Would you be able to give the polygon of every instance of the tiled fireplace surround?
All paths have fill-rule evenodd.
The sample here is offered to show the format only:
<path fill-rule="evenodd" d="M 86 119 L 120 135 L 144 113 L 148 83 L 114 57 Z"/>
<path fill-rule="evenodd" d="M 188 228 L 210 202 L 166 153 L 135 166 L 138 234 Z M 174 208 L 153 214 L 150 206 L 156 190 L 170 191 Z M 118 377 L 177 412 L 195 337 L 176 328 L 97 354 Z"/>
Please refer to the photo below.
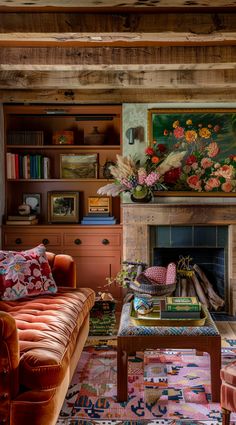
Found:
<path fill-rule="evenodd" d="M 154 202 L 147 204 L 139 204 L 129 203 L 123 204 L 123 258 L 127 260 L 140 259 L 148 264 L 151 264 L 152 253 L 150 240 L 151 226 L 227 226 L 228 230 L 228 246 L 227 253 L 228 259 L 227 264 L 228 264 L 226 288 L 228 303 L 227 309 L 229 314 L 236 315 L 236 205 L 220 201 L 213 204 L 201 204 L 200 199 L 192 205 L 188 203 L 187 205 L 179 204 L 158 203 L 156 197 Z"/>

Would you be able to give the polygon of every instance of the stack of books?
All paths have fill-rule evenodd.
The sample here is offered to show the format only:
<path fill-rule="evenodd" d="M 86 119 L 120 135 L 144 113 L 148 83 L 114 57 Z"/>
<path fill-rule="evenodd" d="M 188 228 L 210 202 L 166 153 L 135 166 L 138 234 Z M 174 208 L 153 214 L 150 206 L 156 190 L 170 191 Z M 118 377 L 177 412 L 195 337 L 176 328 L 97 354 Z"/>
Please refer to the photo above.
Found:
<path fill-rule="evenodd" d="M 101 335 L 105 335 L 110 336 L 114 334 L 114 330 L 116 322 L 115 310 L 116 310 L 116 300 L 104 301 L 100 299 L 96 299 L 95 303 L 93 307 L 90 312 L 90 326 L 89 335 L 91 336 Z"/>
<path fill-rule="evenodd" d="M 9 225 L 33 225 L 38 224 L 38 220 L 37 216 L 32 214 L 32 215 L 25 216 L 17 215 L 10 215 L 6 221 L 6 224 Z"/>
<path fill-rule="evenodd" d="M 86 217 L 85 215 L 81 221 L 82 226 L 83 225 L 111 225 L 116 224 L 116 219 L 113 217 L 115 216 L 106 216 L 103 214 L 99 215 L 101 214 L 94 215 L 96 214 L 88 214 Z"/>
<path fill-rule="evenodd" d="M 160 316 L 164 319 L 186 319 L 184 318 L 191 319 L 197 319 L 201 318 L 201 304 L 196 297 L 167 297 L 161 304 Z"/>

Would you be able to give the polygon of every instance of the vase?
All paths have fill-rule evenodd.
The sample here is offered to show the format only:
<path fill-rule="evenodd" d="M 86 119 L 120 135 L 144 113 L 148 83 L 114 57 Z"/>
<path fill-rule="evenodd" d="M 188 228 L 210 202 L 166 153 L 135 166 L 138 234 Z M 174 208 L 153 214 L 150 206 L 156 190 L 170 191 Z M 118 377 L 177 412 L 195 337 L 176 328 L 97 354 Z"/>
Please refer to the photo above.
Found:
<path fill-rule="evenodd" d="M 131 194 L 130 199 L 131 197 L 132 202 L 141 203 L 149 203 L 152 199 L 152 195 L 151 193 L 147 193 L 144 197 L 140 198 L 141 197 L 136 197 L 135 194 Z"/>

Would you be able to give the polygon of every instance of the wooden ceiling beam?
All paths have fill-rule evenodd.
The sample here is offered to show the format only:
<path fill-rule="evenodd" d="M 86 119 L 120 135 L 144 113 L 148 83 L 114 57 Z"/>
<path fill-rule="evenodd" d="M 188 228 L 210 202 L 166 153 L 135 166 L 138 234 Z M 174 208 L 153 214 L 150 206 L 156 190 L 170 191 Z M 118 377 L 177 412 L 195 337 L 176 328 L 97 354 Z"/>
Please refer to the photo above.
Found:
<path fill-rule="evenodd" d="M 225 45 L 236 43 L 236 13 L 216 13 L 212 14 L 206 13 L 188 14 L 176 13 L 156 14 L 114 13 L 110 14 L 68 13 L 0 13 L 0 46 L 65 46 L 95 46 L 118 45 L 122 46 L 173 45 L 214 45 L 218 44 Z"/>
<path fill-rule="evenodd" d="M 236 97 L 236 88 L 206 88 L 200 89 L 192 88 L 191 90 L 187 89 L 176 89 L 171 86 L 166 89 L 159 89 L 155 88 L 149 89 L 110 89 L 96 90 L 98 89 L 74 90 L 68 89 L 62 90 L 58 89 L 50 90 L 4 89 L 0 90 L 0 102 L 7 103 L 58 103 L 79 104 L 88 103 L 93 104 L 112 103 L 110 104 L 119 103 L 153 103 L 160 102 L 164 103 L 193 102 L 205 103 L 216 102 L 234 102 Z"/>
<path fill-rule="evenodd" d="M 75 70 L 79 71 L 88 70 L 88 71 L 105 70 L 130 71 L 147 70 L 151 71 L 162 70 L 183 70 L 232 69 L 236 68 L 236 46 L 207 46 L 190 46 L 184 47 L 150 47 L 122 48 L 116 47 L 60 48 L 51 47 L 31 48 L 2 47 L 0 53 L 0 70 L 35 70 L 42 71 L 53 70 L 70 71 Z"/>
<path fill-rule="evenodd" d="M 185 71 L 133 71 L 64 71 L 0 71 L 0 89 L 27 89 L 38 89 L 42 88 L 49 89 L 94 89 L 105 89 L 134 88 L 132 89 L 145 88 L 147 89 L 156 88 L 194 89 L 211 88 L 236 88 L 236 69 L 229 70 Z"/>

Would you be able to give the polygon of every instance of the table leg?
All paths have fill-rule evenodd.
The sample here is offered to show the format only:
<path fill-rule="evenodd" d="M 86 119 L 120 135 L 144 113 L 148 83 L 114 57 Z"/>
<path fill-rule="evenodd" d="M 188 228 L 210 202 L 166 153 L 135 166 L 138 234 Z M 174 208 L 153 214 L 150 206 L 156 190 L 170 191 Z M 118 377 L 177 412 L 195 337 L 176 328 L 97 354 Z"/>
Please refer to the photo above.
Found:
<path fill-rule="evenodd" d="M 221 381 L 220 377 L 221 361 L 221 338 L 216 337 L 218 338 L 214 338 L 214 343 L 210 352 L 211 376 L 211 384 L 212 402 L 219 402 L 220 400 L 220 393 Z"/>
<path fill-rule="evenodd" d="M 117 401 L 120 402 L 127 401 L 128 397 L 128 359 L 127 352 L 119 348 L 119 344 L 118 342 L 117 353 Z"/>

